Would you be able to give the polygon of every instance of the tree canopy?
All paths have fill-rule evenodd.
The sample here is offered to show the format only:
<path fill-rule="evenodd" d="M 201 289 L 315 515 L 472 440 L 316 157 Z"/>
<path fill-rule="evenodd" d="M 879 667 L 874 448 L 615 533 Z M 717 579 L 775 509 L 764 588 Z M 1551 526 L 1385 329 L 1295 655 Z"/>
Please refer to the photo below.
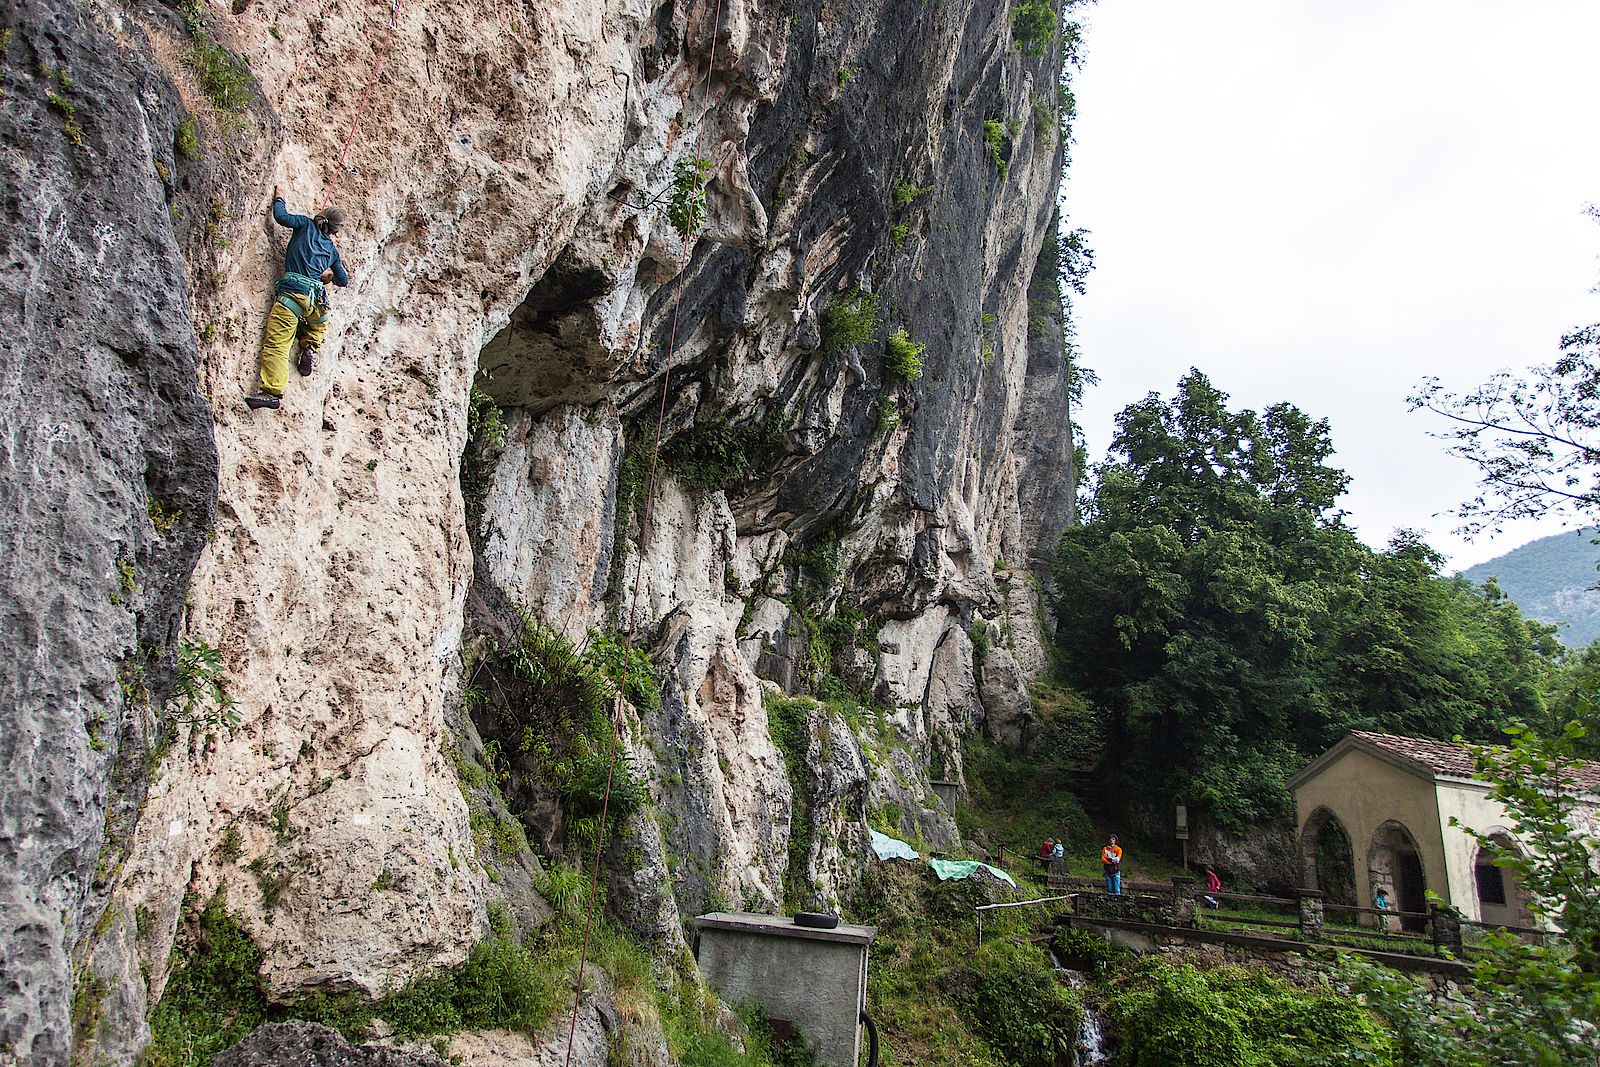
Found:
<path fill-rule="evenodd" d="M 1237 412 L 1200 371 L 1190 371 L 1169 400 L 1153 394 L 1120 413 L 1109 460 L 1094 470 L 1086 522 L 1064 533 L 1054 566 L 1056 641 L 1064 681 L 1098 705 L 1108 736 L 1099 779 L 1110 801 L 1183 794 L 1231 828 L 1293 817 L 1283 779 L 1352 728 L 1437 737 L 1493 738 L 1510 719 L 1548 721 L 1542 693 L 1559 646 L 1550 627 L 1526 619 L 1496 588 L 1441 576 L 1442 557 L 1413 533 L 1401 532 L 1384 551 L 1374 551 L 1355 538 L 1336 506 L 1350 479 L 1329 463 L 1334 453 L 1329 426 L 1289 404 Z"/>

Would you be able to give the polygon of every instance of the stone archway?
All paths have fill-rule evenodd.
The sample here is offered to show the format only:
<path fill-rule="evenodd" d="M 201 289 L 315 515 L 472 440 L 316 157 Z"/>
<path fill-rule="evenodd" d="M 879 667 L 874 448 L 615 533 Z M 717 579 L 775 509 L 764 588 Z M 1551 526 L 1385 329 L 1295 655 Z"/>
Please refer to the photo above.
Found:
<path fill-rule="evenodd" d="M 1427 881 L 1421 855 L 1413 834 L 1401 822 L 1389 820 L 1379 826 L 1372 837 L 1368 855 L 1368 876 L 1373 895 L 1380 888 L 1387 892 L 1390 910 L 1414 914 L 1427 912 Z M 1409 932 L 1420 932 L 1427 926 L 1424 918 L 1410 917 L 1400 919 L 1397 926 Z"/>
<path fill-rule="evenodd" d="M 1528 894 L 1513 871 L 1493 865 L 1495 856 L 1501 853 L 1524 855 L 1524 849 L 1508 831 L 1498 828 L 1489 832 L 1489 846 L 1478 846 L 1473 859 L 1474 885 L 1480 919 L 1483 923 L 1507 926 L 1530 927 L 1533 923 Z"/>
<path fill-rule="evenodd" d="M 1322 891 L 1326 904 L 1356 906 L 1354 854 L 1348 829 L 1332 810 L 1320 805 L 1308 817 L 1302 829 L 1297 846 L 1301 887 Z"/>

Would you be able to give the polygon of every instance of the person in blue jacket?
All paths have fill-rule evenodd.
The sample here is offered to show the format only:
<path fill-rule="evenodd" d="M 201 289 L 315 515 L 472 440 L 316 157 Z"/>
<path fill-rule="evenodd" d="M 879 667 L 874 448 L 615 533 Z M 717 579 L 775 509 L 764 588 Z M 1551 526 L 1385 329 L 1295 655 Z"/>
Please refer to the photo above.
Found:
<path fill-rule="evenodd" d="M 313 218 L 289 213 L 275 185 L 271 210 L 275 222 L 293 231 L 285 253 L 284 273 L 276 283 L 260 359 L 259 383 L 256 393 L 245 398 L 249 408 L 278 408 L 287 383 L 290 348 L 298 337 L 301 347 L 298 369 L 303 376 L 312 374 L 317 350 L 325 339 L 328 318 L 325 285 L 329 280 L 343 288 L 350 282 L 333 239 L 345 222 L 344 212 L 337 208 L 326 208 Z"/>

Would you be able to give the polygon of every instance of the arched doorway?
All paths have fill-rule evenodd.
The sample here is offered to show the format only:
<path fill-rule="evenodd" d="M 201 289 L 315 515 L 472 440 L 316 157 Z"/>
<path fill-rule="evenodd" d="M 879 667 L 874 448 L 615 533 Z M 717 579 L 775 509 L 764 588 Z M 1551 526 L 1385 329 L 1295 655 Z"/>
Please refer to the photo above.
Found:
<path fill-rule="evenodd" d="M 1378 890 L 1382 889 L 1389 900 L 1390 910 L 1413 914 L 1398 921 L 1400 928 L 1409 932 L 1420 932 L 1425 928 L 1426 920 L 1416 915 L 1427 911 L 1426 878 L 1414 837 L 1403 824 L 1391 819 L 1382 824 L 1374 833 L 1369 850 L 1368 867 L 1369 879 L 1375 899 Z"/>
<path fill-rule="evenodd" d="M 1301 871 L 1301 887 L 1320 890 L 1327 905 L 1356 906 L 1354 855 L 1347 828 L 1329 808 L 1319 806 L 1306 821 L 1300 836 L 1298 848 Z"/>
<path fill-rule="evenodd" d="M 1528 907 L 1528 896 L 1513 871 L 1494 865 L 1497 854 L 1522 855 L 1523 851 L 1519 843 L 1506 831 L 1498 829 L 1489 833 L 1489 844 L 1478 848 L 1474 860 L 1475 886 L 1481 922 L 1498 925 L 1525 927 L 1532 925 L 1532 915 Z"/>

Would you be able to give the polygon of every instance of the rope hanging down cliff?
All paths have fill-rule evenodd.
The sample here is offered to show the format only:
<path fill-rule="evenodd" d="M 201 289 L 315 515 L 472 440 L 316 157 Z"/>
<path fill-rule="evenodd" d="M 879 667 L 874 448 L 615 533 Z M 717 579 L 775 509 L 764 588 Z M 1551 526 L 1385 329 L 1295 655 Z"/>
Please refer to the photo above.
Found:
<path fill-rule="evenodd" d="M 391 0 L 391 14 L 384 40 L 373 66 L 346 141 L 337 161 L 335 170 L 328 187 L 320 208 L 326 208 L 332 196 L 344 168 L 345 161 L 364 112 L 377 75 L 385 59 L 393 38 L 397 20 L 398 0 Z"/>
<path fill-rule="evenodd" d="M 623 663 L 627 663 L 633 645 L 646 532 L 650 523 L 657 468 L 686 270 L 692 241 L 686 232 L 682 241 L 671 329 L 666 354 L 657 424 L 652 448 L 650 469 L 645 488 L 645 504 L 639 531 L 639 551 L 636 557 Z M 573 1050 L 602 854 L 604 847 L 607 815 L 619 740 L 618 721 L 621 715 L 622 688 L 619 684 L 611 719 L 612 734 L 606 781 L 598 830 L 595 858 L 588 899 L 565 1065 L 571 1067 Z M 702 116 L 696 144 L 696 161 L 704 159 L 705 130 L 710 106 L 710 82 L 715 63 L 717 34 L 720 23 L 721 0 L 717 0 L 711 26 L 711 49 L 704 82 Z M 695 169 L 696 194 L 703 197 L 706 178 L 698 165 Z"/>

